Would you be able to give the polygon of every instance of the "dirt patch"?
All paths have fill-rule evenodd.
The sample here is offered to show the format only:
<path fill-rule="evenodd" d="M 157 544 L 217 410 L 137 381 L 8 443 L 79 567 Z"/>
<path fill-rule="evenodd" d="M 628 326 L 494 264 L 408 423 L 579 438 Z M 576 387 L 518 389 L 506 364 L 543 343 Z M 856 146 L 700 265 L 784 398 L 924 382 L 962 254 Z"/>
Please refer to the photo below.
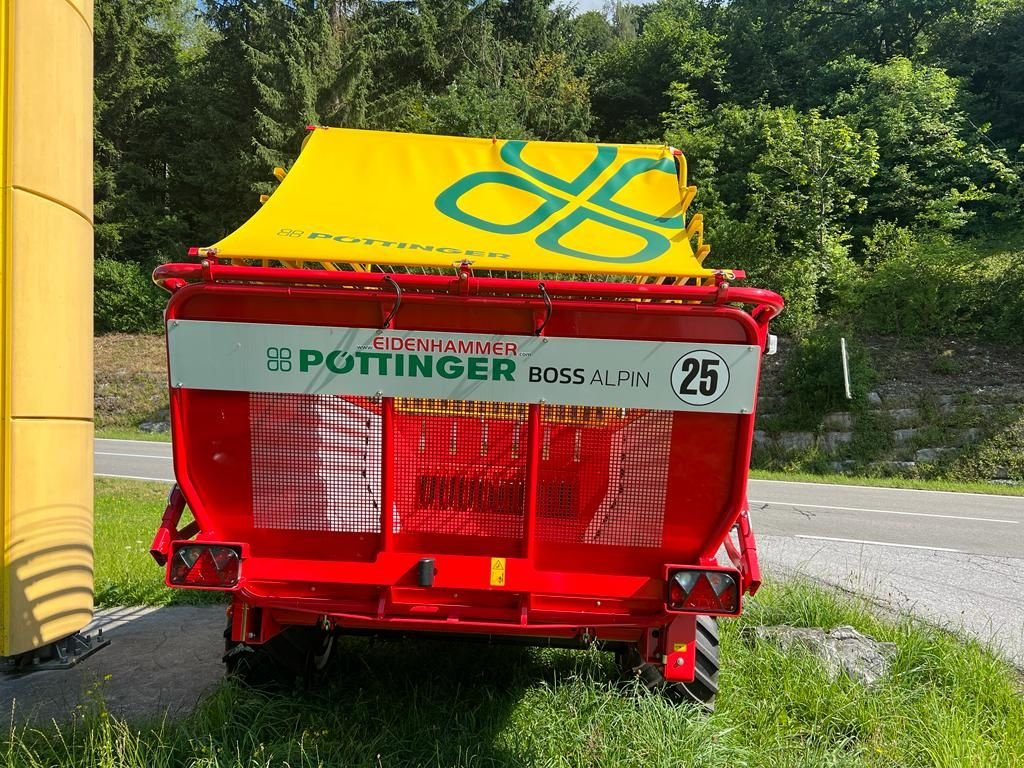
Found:
<path fill-rule="evenodd" d="M 935 340 L 911 344 L 896 338 L 875 337 L 865 341 L 878 375 L 877 390 L 884 401 L 912 403 L 924 395 L 972 395 L 980 402 L 1000 404 L 1024 402 L 1024 384 L 1021 380 L 1021 373 L 1024 369 L 1024 348 L 1001 344 L 988 344 L 970 340 Z"/>
<path fill-rule="evenodd" d="M 990 344 L 972 340 L 950 340 L 906 341 L 896 337 L 868 337 L 860 340 L 870 353 L 871 363 L 877 374 L 875 389 L 887 406 L 914 405 L 923 397 L 971 395 L 977 402 L 998 404 L 1024 402 L 1024 348 L 1003 344 Z M 779 354 L 763 359 L 760 395 L 771 398 L 783 395 L 783 370 L 794 354 L 795 340 L 787 336 L 779 339 Z"/>
<path fill-rule="evenodd" d="M 167 383 L 165 347 L 162 335 L 109 334 L 94 339 L 95 410 L 96 427 L 100 429 L 114 427 L 131 427 L 158 414 L 167 407 Z"/>

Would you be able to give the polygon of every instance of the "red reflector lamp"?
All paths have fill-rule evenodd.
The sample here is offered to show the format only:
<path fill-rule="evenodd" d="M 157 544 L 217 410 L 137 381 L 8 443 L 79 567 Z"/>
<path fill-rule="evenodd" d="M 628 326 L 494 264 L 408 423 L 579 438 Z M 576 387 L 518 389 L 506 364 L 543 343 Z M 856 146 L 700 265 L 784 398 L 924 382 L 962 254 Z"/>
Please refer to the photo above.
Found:
<path fill-rule="evenodd" d="M 175 546 L 168 567 L 168 583 L 172 586 L 221 589 L 234 587 L 238 582 L 240 570 L 241 554 L 239 547 L 215 544 L 198 544 L 193 543 Z"/>
<path fill-rule="evenodd" d="M 679 569 L 669 569 L 667 583 L 668 588 L 667 607 L 670 611 L 716 615 L 734 615 L 740 612 L 740 600 L 739 573 L 733 570 Z"/>

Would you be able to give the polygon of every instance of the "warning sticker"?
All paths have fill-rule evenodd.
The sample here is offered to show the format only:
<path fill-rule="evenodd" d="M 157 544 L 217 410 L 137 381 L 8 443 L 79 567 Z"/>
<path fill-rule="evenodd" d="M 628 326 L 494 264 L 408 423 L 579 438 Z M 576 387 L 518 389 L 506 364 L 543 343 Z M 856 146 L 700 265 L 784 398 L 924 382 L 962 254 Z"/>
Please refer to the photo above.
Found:
<path fill-rule="evenodd" d="M 491 558 L 490 581 L 490 586 L 504 586 L 506 582 L 506 558 Z"/>

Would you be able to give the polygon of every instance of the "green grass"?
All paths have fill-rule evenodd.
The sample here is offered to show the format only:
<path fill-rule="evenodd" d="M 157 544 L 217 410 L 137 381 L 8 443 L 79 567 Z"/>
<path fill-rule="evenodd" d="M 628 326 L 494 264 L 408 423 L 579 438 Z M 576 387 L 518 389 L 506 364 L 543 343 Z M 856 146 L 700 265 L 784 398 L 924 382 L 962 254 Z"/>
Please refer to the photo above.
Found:
<path fill-rule="evenodd" d="M 289 694 L 257 693 L 230 682 L 219 687 L 190 714 L 173 721 L 124 721 L 102 707 L 73 725 L 9 728 L 0 740 L 0 766 L 250 767 L 255 766 L 708 766 L 795 767 L 1014 766 L 1024 764 L 1024 703 L 1015 673 L 977 645 L 908 621 L 894 624 L 877 619 L 862 602 L 804 584 L 771 584 L 749 602 L 744 617 L 722 624 L 723 668 L 717 711 L 710 715 L 672 706 L 654 696 L 611 684 L 614 672 L 609 654 L 495 647 L 440 640 L 410 640 L 396 643 L 344 642 L 324 691 Z M 779 623 L 829 627 L 847 623 L 899 646 L 890 676 L 870 690 L 844 678 L 832 682 L 816 658 L 748 642 L 743 627 Z M 92 698 L 102 699 L 102 684 Z"/>
<path fill-rule="evenodd" d="M 748 475 L 752 479 L 878 487 L 993 494 L 1012 496 L 1024 496 L 1024 485 L 1017 485 L 971 481 L 914 478 L 893 476 L 889 477 L 866 477 L 837 474 L 826 474 L 806 472 L 789 472 L 752 469 Z"/>
<path fill-rule="evenodd" d="M 165 484 L 108 478 L 96 478 L 94 535 L 95 545 L 94 577 L 95 601 L 98 608 L 128 605 L 192 604 L 224 601 L 218 593 L 187 590 L 171 590 L 163 584 L 163 570 L 153 560 L 149 553 L 149 548 L 164 511 L 169 486 Z"/>
<path fill-rule="evenodd" d="M 169 432 L 157 433 L 145 432 L 136 428 L 130 427 L 108 427 L 104 428 L 97 428 L 95 432 L 95 437 L 109 439 L 134 440 L 157 442 L 171 442 L 171 436 Z"/>

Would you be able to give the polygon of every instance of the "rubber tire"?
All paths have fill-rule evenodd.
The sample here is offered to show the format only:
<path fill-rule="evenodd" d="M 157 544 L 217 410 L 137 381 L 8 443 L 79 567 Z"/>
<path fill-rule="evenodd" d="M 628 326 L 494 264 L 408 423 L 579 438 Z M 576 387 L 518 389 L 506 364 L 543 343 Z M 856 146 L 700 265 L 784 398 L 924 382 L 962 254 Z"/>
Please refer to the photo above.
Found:
<path fill-rule="evenodd" d="M 665 680 L 662 666 L 642 661 L 637 645 L 626 646 L 619 654 L 619 665 L 623 678 L 629 680 L 638 679 L 650 690 L 658 693 L 674 703 L 696 705 L 713 712 L 715 698 L 719 688 L 720 650 L 717 618 L 706 616 L 697 616 L 695 678 L 691 683 L 670 683 Z"/>
<path fill-rule="evenodd" d="M 334 644 L 334 635 L 315 627 L 298 626 L 287 628 L 264 644 L 254 645 L 230 642 L 230 628 L 225 631 L 225 654 L 223 658 L 228 675 L 236 678 L 253 688 L 284 689 L 297 687 L 310 688 L 322 681 Z"/>

